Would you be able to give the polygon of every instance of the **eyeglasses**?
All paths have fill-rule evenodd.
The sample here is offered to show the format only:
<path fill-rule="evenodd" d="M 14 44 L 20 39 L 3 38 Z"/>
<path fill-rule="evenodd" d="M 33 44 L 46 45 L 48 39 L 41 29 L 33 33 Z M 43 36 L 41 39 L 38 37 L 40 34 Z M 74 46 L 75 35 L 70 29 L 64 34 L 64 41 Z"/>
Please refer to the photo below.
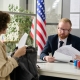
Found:
<path fill-rule="evenodd" d="M 69 29 L 63 29 L 58 27 L 59 30 L 62 31 L 66 32 L 67 33 L 71 30 Z"/>

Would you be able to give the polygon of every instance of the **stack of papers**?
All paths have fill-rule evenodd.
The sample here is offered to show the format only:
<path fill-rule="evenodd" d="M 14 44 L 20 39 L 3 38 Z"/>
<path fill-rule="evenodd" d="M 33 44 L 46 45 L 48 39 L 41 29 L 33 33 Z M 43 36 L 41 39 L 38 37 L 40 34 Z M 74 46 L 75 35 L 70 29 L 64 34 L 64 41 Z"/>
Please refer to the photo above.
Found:
<path fill-rule="evenodd" d="M 64 62 L 62 61 L 66 62 L 70 62 L 70 60 L 73 60 L 72 56 L 66 55 L 62 53 L 58 52 L 55 52 L 54 55 L 56 61 L 60 61 Z"/>
<path fill-rule="evenodd" d="M 70 60 L 74 60 L 75 56 L 76 55 L 80 55 L 80 51 L 79 51 L 73 47 L 69 45 L 66 45 L 61 47 L 55 51 L 54 56 L 56 60 L 68 61 L 69 63 Z"/>

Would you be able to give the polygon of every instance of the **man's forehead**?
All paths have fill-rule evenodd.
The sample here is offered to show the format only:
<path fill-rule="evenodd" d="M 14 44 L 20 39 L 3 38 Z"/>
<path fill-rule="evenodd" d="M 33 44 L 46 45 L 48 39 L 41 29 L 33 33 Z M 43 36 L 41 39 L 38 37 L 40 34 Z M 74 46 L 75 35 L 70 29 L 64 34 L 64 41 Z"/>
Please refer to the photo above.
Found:
<path fill-rule="evenodd" d="M 70 22 L 59 22 L 58 27 L 68 27 L 66 28 L 70 27 L 69 28 L 71 27 L 69 23 Z"/>

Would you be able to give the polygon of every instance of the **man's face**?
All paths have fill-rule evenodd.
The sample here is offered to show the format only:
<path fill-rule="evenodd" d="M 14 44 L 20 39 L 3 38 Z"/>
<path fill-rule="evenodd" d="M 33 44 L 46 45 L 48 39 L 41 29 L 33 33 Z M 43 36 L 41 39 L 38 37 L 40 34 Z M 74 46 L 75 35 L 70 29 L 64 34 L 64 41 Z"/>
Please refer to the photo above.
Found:
<path fill-rule="evenodd" d="M 60 39 L 64 39 L 67 38 L 71 30 L 71 25 L 67 22 L 60 22 L 58 25 L 58 37 L 59 35 Z"/>

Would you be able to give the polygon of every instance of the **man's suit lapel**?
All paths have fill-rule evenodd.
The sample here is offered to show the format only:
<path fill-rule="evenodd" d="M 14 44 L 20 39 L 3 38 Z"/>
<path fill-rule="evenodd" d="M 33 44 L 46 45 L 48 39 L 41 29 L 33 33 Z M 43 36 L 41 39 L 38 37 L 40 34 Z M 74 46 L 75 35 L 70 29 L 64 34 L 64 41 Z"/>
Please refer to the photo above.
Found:
<path fill-rule="evenodd" d="M 58 35 L 56 35 L 53 43 L 53 50 L 54 48 L 53 52 L 54 51 L 58 49 Z"/>
<path fill-rule="evenodd" d="M 72 38 L 72 37 L 70 33 L 67 39 L 67 43 L 65 44 L 69 45 L 73 45 L 74 44 Z"/>

